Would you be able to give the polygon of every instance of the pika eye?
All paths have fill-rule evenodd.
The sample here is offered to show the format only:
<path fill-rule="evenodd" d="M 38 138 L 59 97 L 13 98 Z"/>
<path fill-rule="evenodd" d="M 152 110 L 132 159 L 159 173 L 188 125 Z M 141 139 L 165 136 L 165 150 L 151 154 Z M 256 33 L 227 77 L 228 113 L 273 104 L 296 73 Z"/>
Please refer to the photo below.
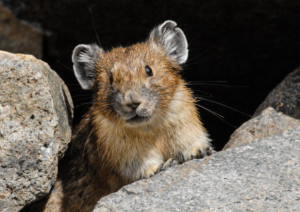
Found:
<path fill-rule="evenodd" d="M 146 64 L 145 69 L 146 73 L 148 77 L 153 76 L 153 73 L 151 68 L 147 65 Z"/>
<path fill-rule="evenodd" d="M 109 75 L 109 79 L 111 86 L 113 82 L 113 74 L 111 72 Z"/>

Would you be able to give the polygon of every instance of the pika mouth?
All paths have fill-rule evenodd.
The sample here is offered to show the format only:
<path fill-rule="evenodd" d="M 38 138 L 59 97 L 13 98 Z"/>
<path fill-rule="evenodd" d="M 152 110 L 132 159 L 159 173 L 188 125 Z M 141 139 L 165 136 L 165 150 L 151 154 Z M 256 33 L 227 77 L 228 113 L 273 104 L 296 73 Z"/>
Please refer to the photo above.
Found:
<path fill-rule="evenodd" d="M 126 122 L 131 124 L 145 122 L 149 120 L 151 118 L 148 116 L 142 116 L 137 115 L 133 116 L 133 117 L 126 120 Z"/>

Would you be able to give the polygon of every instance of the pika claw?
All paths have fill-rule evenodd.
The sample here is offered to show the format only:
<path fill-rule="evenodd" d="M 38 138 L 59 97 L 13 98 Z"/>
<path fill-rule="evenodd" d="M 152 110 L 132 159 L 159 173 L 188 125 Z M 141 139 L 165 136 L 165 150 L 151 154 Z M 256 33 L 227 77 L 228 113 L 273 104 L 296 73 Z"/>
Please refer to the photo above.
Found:
<path fill-rule="evenodd" d="M 160 171 L 165 171 L 166 169 L 175 165 L 177 165 L 180 163 L 178 161 L 172 158 L 169 159 L 164 163 L 160 169 Z"/>
<path fill-rule="evenodd" d="M 201 159 L 205 157 L 206 155 L 200 148 L 197 152 L 196 158 L 199 159 Z"/>
<path fill-rule="evenodd" d="M 213 154 L 214 150 L 213 151 L 212 147 L 207 147 L 206 152 L 207 157 L 208 156 L 212 154 Z"/>

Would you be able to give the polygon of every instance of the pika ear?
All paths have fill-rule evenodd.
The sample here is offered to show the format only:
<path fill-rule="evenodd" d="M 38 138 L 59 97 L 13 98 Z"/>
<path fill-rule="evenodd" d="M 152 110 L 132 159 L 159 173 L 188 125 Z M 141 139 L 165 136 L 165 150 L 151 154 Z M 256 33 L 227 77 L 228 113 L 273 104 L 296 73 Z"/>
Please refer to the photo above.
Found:
<path fill-rule="evenodd" d="M 84 90 L 88 90 L 92 88 L 94 84 L 95 79 L 96 65 L 100 55 L 104 53 L 103 49 L 94 44 L 89 45 L 81 44 L 75 47 L 73 51 L 72 57 L 73 67 L 75 75 L 81 86 Z"/>
<path fill-rule="evenodd" d="M 182 30 L 178 27 L 177 28 L 177 23 L 171 20 L 168 20 L 156 27 L 151 31 L 150 35 L 150 39 L 152 42 L 159 43 L 164 49 L 169 57 L 174 60 L 179 64 L 183 64 L 187 60 L 188 56 L 188 44 L 185 35 Z"/>

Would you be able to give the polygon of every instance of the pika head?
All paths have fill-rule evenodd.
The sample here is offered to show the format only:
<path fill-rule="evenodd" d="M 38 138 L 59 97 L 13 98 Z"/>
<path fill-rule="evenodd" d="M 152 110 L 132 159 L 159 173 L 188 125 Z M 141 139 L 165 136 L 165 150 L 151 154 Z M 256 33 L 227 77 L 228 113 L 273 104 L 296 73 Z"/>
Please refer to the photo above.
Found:
<path fill-rule="evenodd" d="M 111 121 L 121 122 L 127 125 L 132 126 L 150 124 L 156 119 L 160 119 L 165 113 L 174 97 L 178 82 L 181 78 L 178 72 L 181 70 L 180 65 L 186 61 L 188 56 L 188 46 L 186 38 L 183 32 L 174 21 L 166 21 L 153 29 L 146 41 L 131 46 L 114 48 L 109 51 L 105 51 L 97 45 L 87 45 L 81 44 L 75 47 L 72 57 L 74 72 L 82 88 L 94 90 L 95 96 L 93 106 L 98 108 L 97 112 Z"/>

